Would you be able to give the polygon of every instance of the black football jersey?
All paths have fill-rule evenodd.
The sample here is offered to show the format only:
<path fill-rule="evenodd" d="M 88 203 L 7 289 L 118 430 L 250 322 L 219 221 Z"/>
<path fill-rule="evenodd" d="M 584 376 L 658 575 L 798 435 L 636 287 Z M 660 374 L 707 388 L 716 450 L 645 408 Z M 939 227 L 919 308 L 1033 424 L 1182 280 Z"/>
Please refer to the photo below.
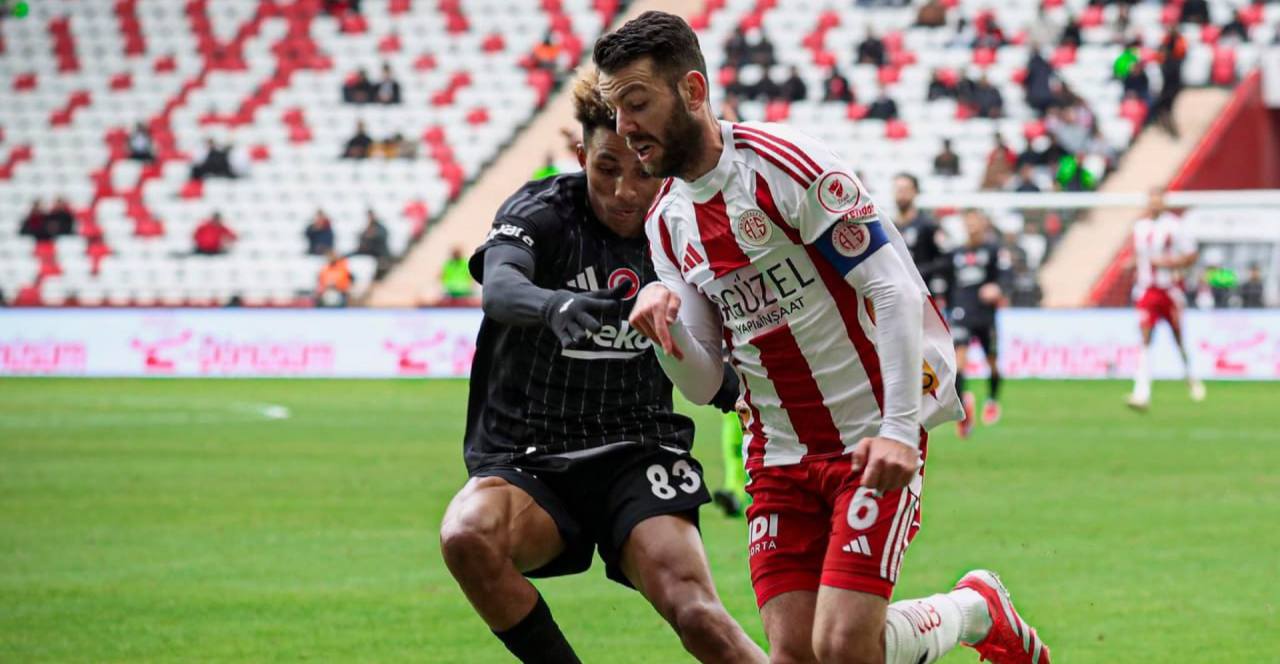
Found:
<path fill-rule="evenodd" d="M 693 439 L 693 421 L 672 411 L 672 386 L 655 358 L 651 342 L 631 328 L 627 320 L 639 289 L 656 279 L 645 237 L 621 238 L 596 219 L 587 200 L 586 174 L 575 173 L 529 182 L 502 204 L 488 237 L 471 258 L 470 267 L 474 278 L 483 284 L 484 254 L 488 248 L 501 244 L 521 247 L 534 257 L 533 283 L 541 288 L 586 292 L 615 286 L 628 279 L 633 285 L 622 302 L 621 313 L 602 319 L 602 328 L 584 342 L 565 348 L 546 325 L 524 327 L 508 325 L 486 316 L 481 324 L 472 371 L 464 448 L 469 469 L 493 463 L 515 463 L 520 456 L 572 453 L 624 441 L 689 449 Z"/>
<path fill-rule="evenodd" d="M 953 323 L 957 325 L 990 325 L 994 323 L 996 306 L 981 302 L 978 291 L 986 284 L 992 283 L 1003 285 L 1005 275 L 1009 268 L 1009 260 L 1006 252 L 994 243 L 986 243 L 975 247 L 964 246 L 951 253 L 952 281 L 948 299 Z"/>

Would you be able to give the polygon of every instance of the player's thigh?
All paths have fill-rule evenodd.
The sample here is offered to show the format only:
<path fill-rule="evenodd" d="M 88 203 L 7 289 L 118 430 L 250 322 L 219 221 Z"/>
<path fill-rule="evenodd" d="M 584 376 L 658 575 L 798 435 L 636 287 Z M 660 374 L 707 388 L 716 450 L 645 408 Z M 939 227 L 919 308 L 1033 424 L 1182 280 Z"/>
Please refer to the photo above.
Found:
<path fill-rule="evenodd" d="M 772 664 L 808 664 L 817 661 L 813 647 L 813 640 L 818 591 L 802 590 L 782 593 L 770 599 L 760 609 L 761 617 L 768 642 Z"/>
<path fill-rule="evenodd" d="M 455 537 L 479 537 L 503 551 L 521 571 L 537 569 L 555 559 L 566 547 L 552 516 L 536 502 L 530 493 L 500 477 L 489 476 L 471 478 L 455 496 L 446 510 L 441 529 L 442 542 Z"/>
<path fill-rule="evenodd" d="M 636 582 L 637 566 L 649 561 L 660 561 L 676 565 L 680 558 L 692 552 L 705 570 L 706 565 L 697 528 L 698 508 L 710 500 L 699 463 L 688 454 L 659 450 L 639 453 L 619 461 L 621 467 L 615 474 L 600 476 L 599 481 L 607 483 L 600 497 L 604 504 L 600 522 L 593 527 L 600 535 L 599 545 L 601 557 L 606 565 L 606 575 L 615 581 L 640 587 Z"/>
<path fill-rule="evenodd" d="M 965 341 L 961 342 L 957 340 L 954 347 L 957 364 L 956 365 L 959 371 L 963 372 L 966 367 L 969 337 L 966 329 L 964 336 Z"/>
<path fill-rule="evenodd" d="M 699 531 L 688 517 L 681 515 L 660 515 L 645 519 L 634 527 L 622 548 L 621 567 L 628 580 L 665 615 L 679 606 L 688 603 L 718 601 Z"/>
<path fill-rule="evenodd" d="M 923 483 L 923 471 L 918 471 L 907 487 L 882 494 L 859 484 L 857 478 L 847 477 L 835 499 L 829 527 L 831 533 L 826 550 L 821 581 L 822 585 L 889 598 L 897 581 L 905 551 L 920 527 L 920 502 Z"/>
<path fill-rule="evenodd" d="M 852 590 L 823 586 L 818 592 L 814 614 L 813 649 L 826 660 L 834 659 L 829 655 L 838 655 L 840 661 L 877 661 L 884 655 L 883 636 L 888 600 L 880 595 Z"/>
<path fill-rule="evenodd" d="M 797 591 L 816 592 L 821 580 L 823 564 L 830 536 L 831 511 L 827 501 L 812 482 L 813 475 L 802 465 L 755 469 L 746 489 L 753 499 L 747 511 L 748 531 L 748 558 L 752 583 L 758 606 L 763 607 L 782 594 Z"/>

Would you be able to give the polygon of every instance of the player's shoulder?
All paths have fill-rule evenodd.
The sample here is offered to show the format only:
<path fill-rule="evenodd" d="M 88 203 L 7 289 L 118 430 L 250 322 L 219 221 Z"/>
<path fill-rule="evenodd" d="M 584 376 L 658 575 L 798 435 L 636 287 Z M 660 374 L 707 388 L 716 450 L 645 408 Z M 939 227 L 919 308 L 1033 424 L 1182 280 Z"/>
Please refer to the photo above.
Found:
<path fill-rule="evenodd" d="M 681 213 L 689 204 L 690 199 L 681 181 L 672 177 L 668 177 L 662 182 L 645 218 L 647 227 L 655 224 L 659 224 L 673 216 Z"/>
<path fill-rule="evenodd" d="M 504 221 L 516 220 L 541 224 L 555 224 L 577 218 L 577 211 L 581 208 L 586 190 L 586 175 L 580 172 L 559 175 L 527 182 L 504 201 L 497 214 L 497 219 Z"/>

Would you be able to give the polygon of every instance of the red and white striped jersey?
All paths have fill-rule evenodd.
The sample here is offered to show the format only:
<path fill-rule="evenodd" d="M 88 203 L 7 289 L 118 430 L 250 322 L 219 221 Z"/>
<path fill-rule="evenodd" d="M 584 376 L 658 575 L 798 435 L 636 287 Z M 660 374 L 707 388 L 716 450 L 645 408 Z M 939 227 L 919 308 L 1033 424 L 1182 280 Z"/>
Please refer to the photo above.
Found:
<path fill-rule="evenodd" d="M 1151 265 L 1151 258 L 1175 258 L 1195 252 L 1197 248 L 1194 240 L 1186 233 L 1180 218 L 1171 212 L 1164 212 L 1153 219 L 1147 218 L 1137 221 L 1134 226 L 1133 237 L 1136 266 L 1134 296 L 1139 297 L 1151 286 L 1163 290 L 1182 289 L 1182 270 L 1170 268 L 1158 268 Z"/>
<path fill-rule="evenodd" d="M 815 140 L 781 124 L 721 122 L 724 149 L 717 167 L 696 181 L 667 180 L 645 223 L 658 278 L 682 298 L 681 320 L 698 315 L 696 300 L 712 325 L 685 324 L 700 343 L 727 344 L 742 380 L 751 414 L 746 433 L 747 469 L 787 464 L 845 454 L 864 437 L 880 435 L 914 443 L 921 429 L 959 418 L 962 410 L 955 391 L 955 359 L 951 337 L 896 228 L 869 196 L 851 168 Z M 914 366 L 882 372 L 881 347 L 892 343 L 913 350 Z M 912 310 L 904 314 L 881 309 L 879 324 L 874 302 L 887 308 L 894 300 L 876 298 L 896 290 L 911 294 Z M 899 403 L 886 404 L 886 387 Z M 899 330 L 890 323 L 906 321 L 911 327 Z"/>

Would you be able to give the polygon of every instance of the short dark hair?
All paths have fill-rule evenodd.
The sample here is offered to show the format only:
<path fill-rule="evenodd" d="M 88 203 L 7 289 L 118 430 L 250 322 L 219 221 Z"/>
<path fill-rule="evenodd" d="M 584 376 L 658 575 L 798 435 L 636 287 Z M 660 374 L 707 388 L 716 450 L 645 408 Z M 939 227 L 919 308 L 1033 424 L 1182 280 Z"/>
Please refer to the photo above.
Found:
<path fill-rule="evenodd" d="M 920 190 L 918 178 L 912 174 L 905 172 L 900 172 L 893 177 L 898 178 L 902 178 L 907 180 L 912 183 L 913 189 L 917 192 L 921 191 Z"/>
<path fill-rule="evenodd" d="M 646 11 L 611 33 L 605 34 L 596 41 L 593 51 L 593 59 L 602 72 L 612 73 L 646 57 L 651 58 L 655 69 L 666 77 L 669 83 L 673 85 L 689 71 L 697 71 L 707 78 L 707 69 L 697 36 L 687 22 L 679 16 L 659 11 Z"/>
<path fill-rule="evenodd" d="M 598 70 L 585 66 L 579 72 L 573 84 L 572 92 L 575 118 L 581 125 L 583 142 L 586 143 L 596 129 L 603 128 L 612 131 L 615 127 L 616 119 L 612 111 L 600 96 L 598 88 Z"/>

